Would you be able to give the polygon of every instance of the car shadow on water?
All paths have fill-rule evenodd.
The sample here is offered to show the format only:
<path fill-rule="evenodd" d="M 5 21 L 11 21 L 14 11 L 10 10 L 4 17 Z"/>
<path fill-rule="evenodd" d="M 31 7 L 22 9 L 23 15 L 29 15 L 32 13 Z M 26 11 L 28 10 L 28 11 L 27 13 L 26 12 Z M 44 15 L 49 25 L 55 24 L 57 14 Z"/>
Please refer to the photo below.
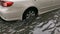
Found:
<path fill-rule="evenodd" d="M 38 16 L 37 18 L 35 17 L 31 18 L 27 20 L 21 21 L 18 20 L 18 21 L 7 22 L 0 20 L 0 34 L 56 34 L 54 33 L 58 34 L 56 33 L 60 32 L 60 28 L 59 30 L 60 26 L 60 22 L 59 24 L 60 20 L 60 10 L 54 10 L 54 11 L 46 13 L 43 14 Z"/>

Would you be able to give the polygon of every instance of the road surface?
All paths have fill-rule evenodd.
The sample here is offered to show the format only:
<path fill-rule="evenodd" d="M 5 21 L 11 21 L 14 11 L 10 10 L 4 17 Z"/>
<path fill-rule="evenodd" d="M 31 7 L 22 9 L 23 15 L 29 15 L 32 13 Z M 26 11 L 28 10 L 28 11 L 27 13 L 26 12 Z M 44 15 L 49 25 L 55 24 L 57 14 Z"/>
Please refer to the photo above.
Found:
<path fill-rule="evenodd" d="M 12 22 L 2 21 L 4 20 L 0 19 L 0 34 L 59 34 L 60 32 L 60 10 L 58 9 L 59 10 L 55 10 L 51 12 L 45 13 L 41 15 L 40 15 L 36 18 L 32 18 L 25 21 L 19 21 L 21 20 L 15 21 L 10 21 Z"/>

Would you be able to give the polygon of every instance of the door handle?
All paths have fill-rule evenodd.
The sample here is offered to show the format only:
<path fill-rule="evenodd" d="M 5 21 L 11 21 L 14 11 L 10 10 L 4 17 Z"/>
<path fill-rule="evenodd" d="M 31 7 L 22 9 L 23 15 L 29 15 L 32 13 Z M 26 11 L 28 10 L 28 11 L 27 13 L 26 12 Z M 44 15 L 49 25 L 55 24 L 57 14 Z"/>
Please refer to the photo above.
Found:
<path fill-rule="evenodd" d="M 37 0 L 33 0 L 35 1 Z"/>
<path fill-rule="evenodd" d="M 54 0 L 50 1 L 53 2 L 53 1 Z"/>

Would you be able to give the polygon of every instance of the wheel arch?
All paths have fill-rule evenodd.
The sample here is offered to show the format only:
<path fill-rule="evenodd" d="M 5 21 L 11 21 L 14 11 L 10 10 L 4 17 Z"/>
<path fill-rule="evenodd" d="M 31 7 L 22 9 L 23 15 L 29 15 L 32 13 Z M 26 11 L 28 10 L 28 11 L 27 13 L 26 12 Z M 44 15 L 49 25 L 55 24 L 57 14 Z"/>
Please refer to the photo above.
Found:
<path fill-rule="evenodd" d="M 27 12 L 25 11 L 32 8 L 33 10 L 33 8 L 36 9 L 36 13 L 38 14 L 38 8 L 34 6 L 31 6 L 26 9 L 24 11 L 22 15 L 22 21 L 24 16 L 24 14 Z"/>

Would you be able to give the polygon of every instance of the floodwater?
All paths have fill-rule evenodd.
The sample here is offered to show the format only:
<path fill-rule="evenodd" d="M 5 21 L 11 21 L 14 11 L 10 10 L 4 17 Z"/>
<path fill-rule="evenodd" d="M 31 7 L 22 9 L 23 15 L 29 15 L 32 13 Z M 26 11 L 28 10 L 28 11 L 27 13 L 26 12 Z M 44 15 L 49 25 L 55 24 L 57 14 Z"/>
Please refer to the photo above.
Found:
<path fill-rule="evenodd" d="M 43 15 L 40 15 L 36 18 L 32 18 L 25 21 L 13 21 L 9 22 L 3 21 L 4 20 L 0 19 L 0 34 L 59 34 L 60 32 L 60 10 L 54 10 L 54 11 L 42 14 Z"/>

